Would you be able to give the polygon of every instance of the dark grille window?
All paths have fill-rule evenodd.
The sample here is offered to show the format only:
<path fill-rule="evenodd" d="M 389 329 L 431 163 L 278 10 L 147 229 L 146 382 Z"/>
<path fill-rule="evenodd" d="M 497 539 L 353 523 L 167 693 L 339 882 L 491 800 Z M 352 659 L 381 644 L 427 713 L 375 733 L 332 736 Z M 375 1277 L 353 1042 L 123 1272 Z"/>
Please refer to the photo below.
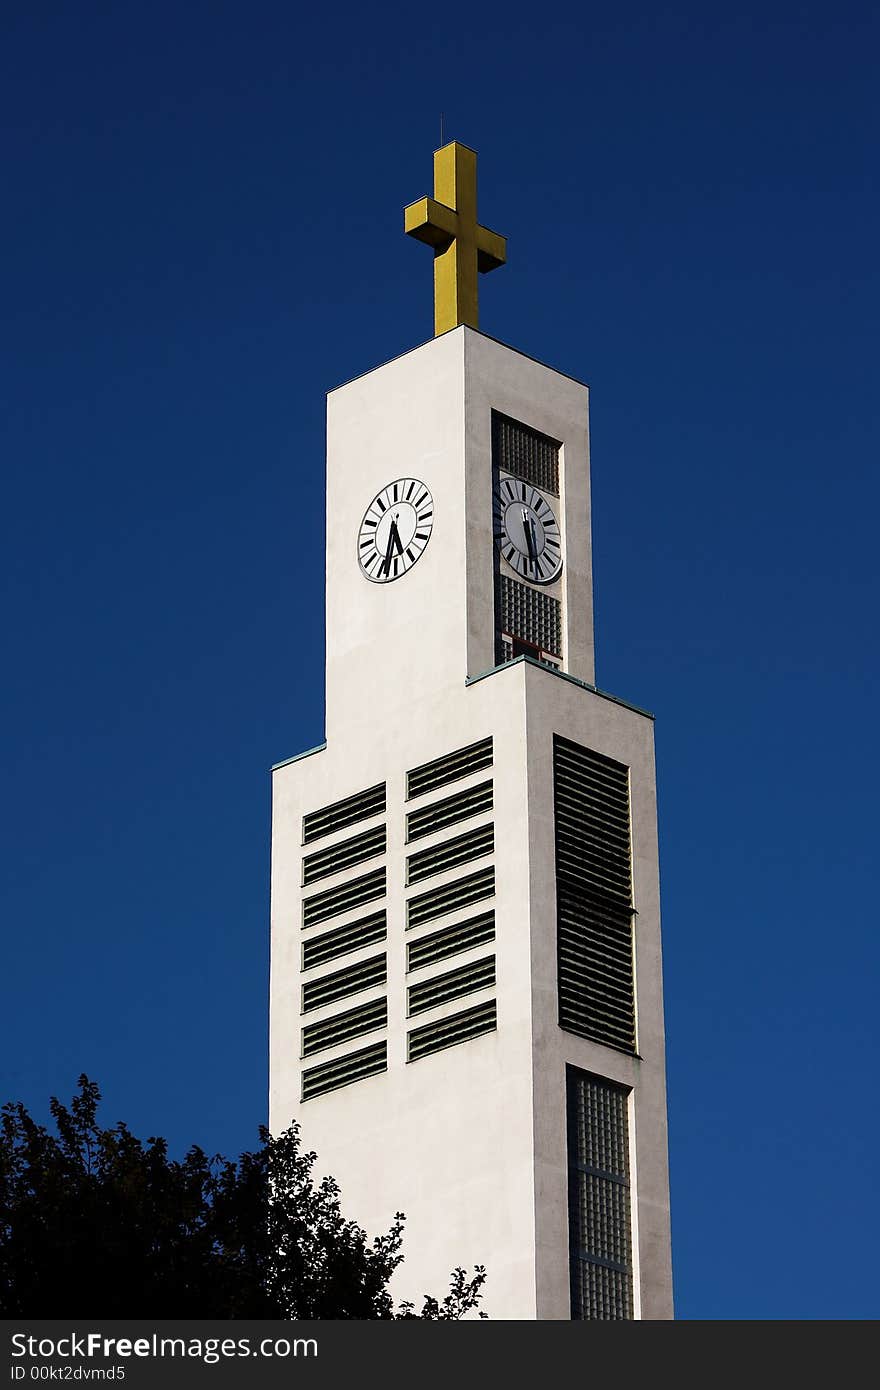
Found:
<path fill-rule="evenodd" d="M 492 453 L 494 466 L 549 493 L 559 496 L 559 459 L 560 443 L 534 429 L 494 411 L 492 417 Z"/>
<path fill-rule="evenodd" d="M 572 1318 L 576 1320 L 609 1320 L 632 1319 L 632 1278 L 627 1090 L 601 1078 L 568 1067 L 567 1082 L 569 1171 L 569 1220 Z"/>
<path fill-rule="evenodd" d="M 556 853 L 558 1001 L 561 1028 L 632 1053 L 635 1049 L 635 1012 L 633 966 L 629 778 L 628 769 L 610 758 L 554 735 L 554 790 Z"/>
<path fill-rule="evenodd" d="M 561 656 L 562 636 L 561 603 L 551 595 L 530 587 L 502 574 L 500 578 L 500 595 L 501 605 L 500 624 L 504 633 L 515 639 L 521 639 L 535 649 L 536 657 L 542 650 L 557 656 Z M 513 655 L 517 654 L 515 640 L 512 647 Z"/>

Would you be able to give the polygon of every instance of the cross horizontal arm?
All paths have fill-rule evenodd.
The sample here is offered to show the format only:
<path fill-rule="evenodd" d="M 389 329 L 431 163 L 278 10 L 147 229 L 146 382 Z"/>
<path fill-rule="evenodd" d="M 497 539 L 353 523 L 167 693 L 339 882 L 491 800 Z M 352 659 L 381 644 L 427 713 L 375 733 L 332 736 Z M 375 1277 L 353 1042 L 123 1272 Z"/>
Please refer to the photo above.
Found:
<path fill-rule="evenodd" d="M 478 270 L 483 273 L 490 271 L 506 263 L 506 238 L 479 225 L 476 230 L 476 239 L 478 263 Z"/>
<path fill-rule="evenodd" d="M 455 211 L 431 197 L 425 197 L 406 207 L 404 211 L 405 221 L 405 232 L 413 237 L 434 247 L 445 247 L 454 239 L 458 231 L 458 217 Z"/>

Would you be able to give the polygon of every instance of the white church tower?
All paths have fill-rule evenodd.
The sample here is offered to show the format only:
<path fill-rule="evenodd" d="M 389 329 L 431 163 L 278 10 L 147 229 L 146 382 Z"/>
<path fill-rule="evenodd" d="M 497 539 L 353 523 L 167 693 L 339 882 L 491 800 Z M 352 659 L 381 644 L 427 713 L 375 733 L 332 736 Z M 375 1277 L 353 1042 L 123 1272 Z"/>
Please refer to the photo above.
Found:
<path fill-rule="evenodd" d="M 595 688 L 593 648 L 587 386 L 477 332 L 477 274 L 505 261 L 505 241 L 476 223 L 476 156 L 456 142 L 435 153 L 435 196 L 406 209 L 406 230 L 435 248 L 435 339 L 328 394 L 326 743 L 273 769 L 270 1127 L 276 1133 L 298 1118 L 306 1144 L 341 1185 L 345 1210 L 371 1232 L 385 1231 L 398 1209 L 406 1213 L 405 1261 L 392 1286 L 399 1298 L 441 1292 L 454 1265 L 488 1267 L 483 1307 L 493 1319 L 667 1319 L 672 1311 L 655 773 L 651 715 Z"/>

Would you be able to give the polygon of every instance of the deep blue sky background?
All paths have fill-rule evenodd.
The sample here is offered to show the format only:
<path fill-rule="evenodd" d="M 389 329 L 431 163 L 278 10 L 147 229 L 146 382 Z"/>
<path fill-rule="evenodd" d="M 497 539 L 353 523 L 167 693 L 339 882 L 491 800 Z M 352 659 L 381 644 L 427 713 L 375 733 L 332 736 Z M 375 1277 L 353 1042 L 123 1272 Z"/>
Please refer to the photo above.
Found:
<path fill-rule="evenodd" d="M 427 191 L 442 108 L 447 134 L 479 149 L 481 218 L 509 236 L 509 266 L 481 281 L 483 329 L 591 384 L 599 685 L 657 713 L 676 1289 L 680 1317 L 876 1317 L 877 991 L 878 363 L 877 22 L 875 5 L 562 5 L 465 11 L 416 6 L 154 3 L 6 6 L 0 50 L 2 361 L 2 994 L 0 1090 L 45 1117 L 49 1093 L 69 1096 L 82 1069 L 102 1084 L 106 1121 L 232 1153 L 252 1144 L 266 1112 L 269 764 L 322 741 L 323 392 L 431 336 L 431 255 L 402 236 L 402 206 Z"/>

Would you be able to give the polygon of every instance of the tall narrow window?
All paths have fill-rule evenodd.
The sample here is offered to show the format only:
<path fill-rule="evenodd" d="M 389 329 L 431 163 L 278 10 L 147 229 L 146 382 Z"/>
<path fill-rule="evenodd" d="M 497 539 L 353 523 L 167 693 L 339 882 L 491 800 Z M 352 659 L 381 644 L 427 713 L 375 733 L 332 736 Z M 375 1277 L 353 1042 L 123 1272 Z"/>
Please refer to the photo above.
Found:
<path fill-rule="evenodd" d="M 628 1093 L 624 1088 L 604 1079 L 568 1067 L 567 1072 L 571 1315 L 574 1320 L 632 1320 L 633 1316 L 628 1117 Z"/>

